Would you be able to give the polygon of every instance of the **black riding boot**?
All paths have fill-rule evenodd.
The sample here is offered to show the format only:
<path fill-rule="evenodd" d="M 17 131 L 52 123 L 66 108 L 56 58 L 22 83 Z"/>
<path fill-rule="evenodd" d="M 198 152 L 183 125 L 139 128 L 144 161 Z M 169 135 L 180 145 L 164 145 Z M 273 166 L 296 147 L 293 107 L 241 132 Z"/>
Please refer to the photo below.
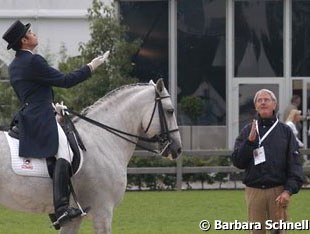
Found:
<path fill-rule="evenodd" d="M 55 219 L 54 226 L 61 226 L 68 221 L 81 215 L 83 213 L 80 209 L 69 207 L 70 189 L 69 183 L 70 181 L 70 163 L 61 158 L 56 161 L 56 163 L 53 175 L 53 194 L 55 213 Z"/>

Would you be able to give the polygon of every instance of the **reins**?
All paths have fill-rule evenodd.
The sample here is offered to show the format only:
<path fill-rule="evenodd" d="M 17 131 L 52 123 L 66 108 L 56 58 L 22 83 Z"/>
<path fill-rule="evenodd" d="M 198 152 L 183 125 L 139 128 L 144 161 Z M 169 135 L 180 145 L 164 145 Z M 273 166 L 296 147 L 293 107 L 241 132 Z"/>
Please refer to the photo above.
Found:
<path fill-rule="evenodd" d="M 145 130 L 145 134 L 148 131 L 152 123 L 156 108 L 157 105 L 158 107 L 160 124 L 161 128 L 161 133 L 156 135 L 151 138 L 144 137 L 125 132 L 102 123 L 82 115 L 70 109 L 66 109 L 69 113 L 78 117 L 85 121 L 90 123 L 107 131 L 129 142 L 134 144 L 139 147 L 150 152 L 161 155 L 171 143 L 170 133 L 175 132 L 180 130 L 177 128 L 169 131 L 162 104 L 161 100 L 165 98 L 169 98 L 171 96 L 166 96 L 160 97 L 156 91 L 155 102 L 151 117 L 147 127 Z M 167 145 L 161 150 L 161 152 L 151 149 L 140 144 L 122 135 L 130 136 L 145 142 L 165 144 L 167 141 Z"/>

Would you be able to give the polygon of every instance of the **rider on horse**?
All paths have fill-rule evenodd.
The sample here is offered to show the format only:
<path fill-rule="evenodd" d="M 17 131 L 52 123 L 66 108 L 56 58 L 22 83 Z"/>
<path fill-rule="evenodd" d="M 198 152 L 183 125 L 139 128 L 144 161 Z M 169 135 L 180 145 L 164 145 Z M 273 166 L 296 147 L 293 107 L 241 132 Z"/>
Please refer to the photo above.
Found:
<path fill-rule="evenodd" d="M 60 225 L 69 220 L 81 215 L 81 210 L 73 207 L 69 207 L 69 203 L 70 191 L 69 187 L 70 179 L 70 170 L 72 159 L 72 153 L 68 146 L 66 137 L 62 129 L 55 119 L 55 111 L 53 107 L 53 86 L 67 88 L 71 87 L 86 80 L 97 67 L 104 63 L 107 59 L 109 52 L 95 58 L 91 62 L 77 70 L 67 74 L 64 74 L 48 65 L 47 61 L 41 56 L 32 52 L 38 44 L 37 35 L 30 30 L 30 23 L 25 25 L 17 19 L 4 34 L 3 39 L 8 42 L 7 50 L 12 49 L 16 51 L 16 55 L 9 67 L 10 82 L 14 89 L 22 106 L 15 118 L 15 122 L 18 124 L 20 139 L 19 155 L 23 157 L 42 158 L 56 157 L 56 163 L 53 175 L 53 196 L 56 219 Z"/>

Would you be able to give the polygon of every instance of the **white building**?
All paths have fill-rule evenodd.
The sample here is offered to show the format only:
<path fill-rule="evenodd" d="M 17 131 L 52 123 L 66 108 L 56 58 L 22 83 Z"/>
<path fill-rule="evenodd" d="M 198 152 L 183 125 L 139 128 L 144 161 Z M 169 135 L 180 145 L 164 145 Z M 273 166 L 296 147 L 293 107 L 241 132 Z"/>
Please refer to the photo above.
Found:
<path fill-rule="evenodd" d="M 92 0 L 67 0 L 63 1 L 59 0 L 29 0 L 25 1 L 21 0 L 0 0 L 0 31 L 2 35 L 15 20 L 19 19 L 24 23 L 31 23 L 31 30 L 37 34 L 39 41 L 38 52 L 44 55 L 52 56 L 53 60 L 56 61 L 61 47 L 65 46 L 69 55 L 74 56 L 79 54 L 78 49 L 80 43 L 88 41 L 90 37 L 89 32 L 89 27 L 87 19 L 87 9 L 91 7 Z M 3 40 L 0 41 L 0 60 L 7 64 L 9 63 L 14 55 L 14 51 L 7 51 L 6 49 L 7 43 Z"/>

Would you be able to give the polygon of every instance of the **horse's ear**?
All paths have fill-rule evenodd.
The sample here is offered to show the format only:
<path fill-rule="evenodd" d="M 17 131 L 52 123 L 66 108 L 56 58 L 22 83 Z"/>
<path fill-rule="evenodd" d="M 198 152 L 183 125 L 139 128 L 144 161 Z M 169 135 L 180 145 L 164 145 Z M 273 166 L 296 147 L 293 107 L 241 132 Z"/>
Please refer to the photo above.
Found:
<path fill-rule="evenodd" d="M 158 79 L 158 81 L 156 83 L 156 89 L 159 93 L 163 91 L 165 86 L 164 87 L 164 82 L 162 78 Z"/>
<path fill-rule="evenodd" d="M 156 86 L 155 85 L 155 84 L 152 79 L 151 81 L 150 79 L 149 84 Z"/>

